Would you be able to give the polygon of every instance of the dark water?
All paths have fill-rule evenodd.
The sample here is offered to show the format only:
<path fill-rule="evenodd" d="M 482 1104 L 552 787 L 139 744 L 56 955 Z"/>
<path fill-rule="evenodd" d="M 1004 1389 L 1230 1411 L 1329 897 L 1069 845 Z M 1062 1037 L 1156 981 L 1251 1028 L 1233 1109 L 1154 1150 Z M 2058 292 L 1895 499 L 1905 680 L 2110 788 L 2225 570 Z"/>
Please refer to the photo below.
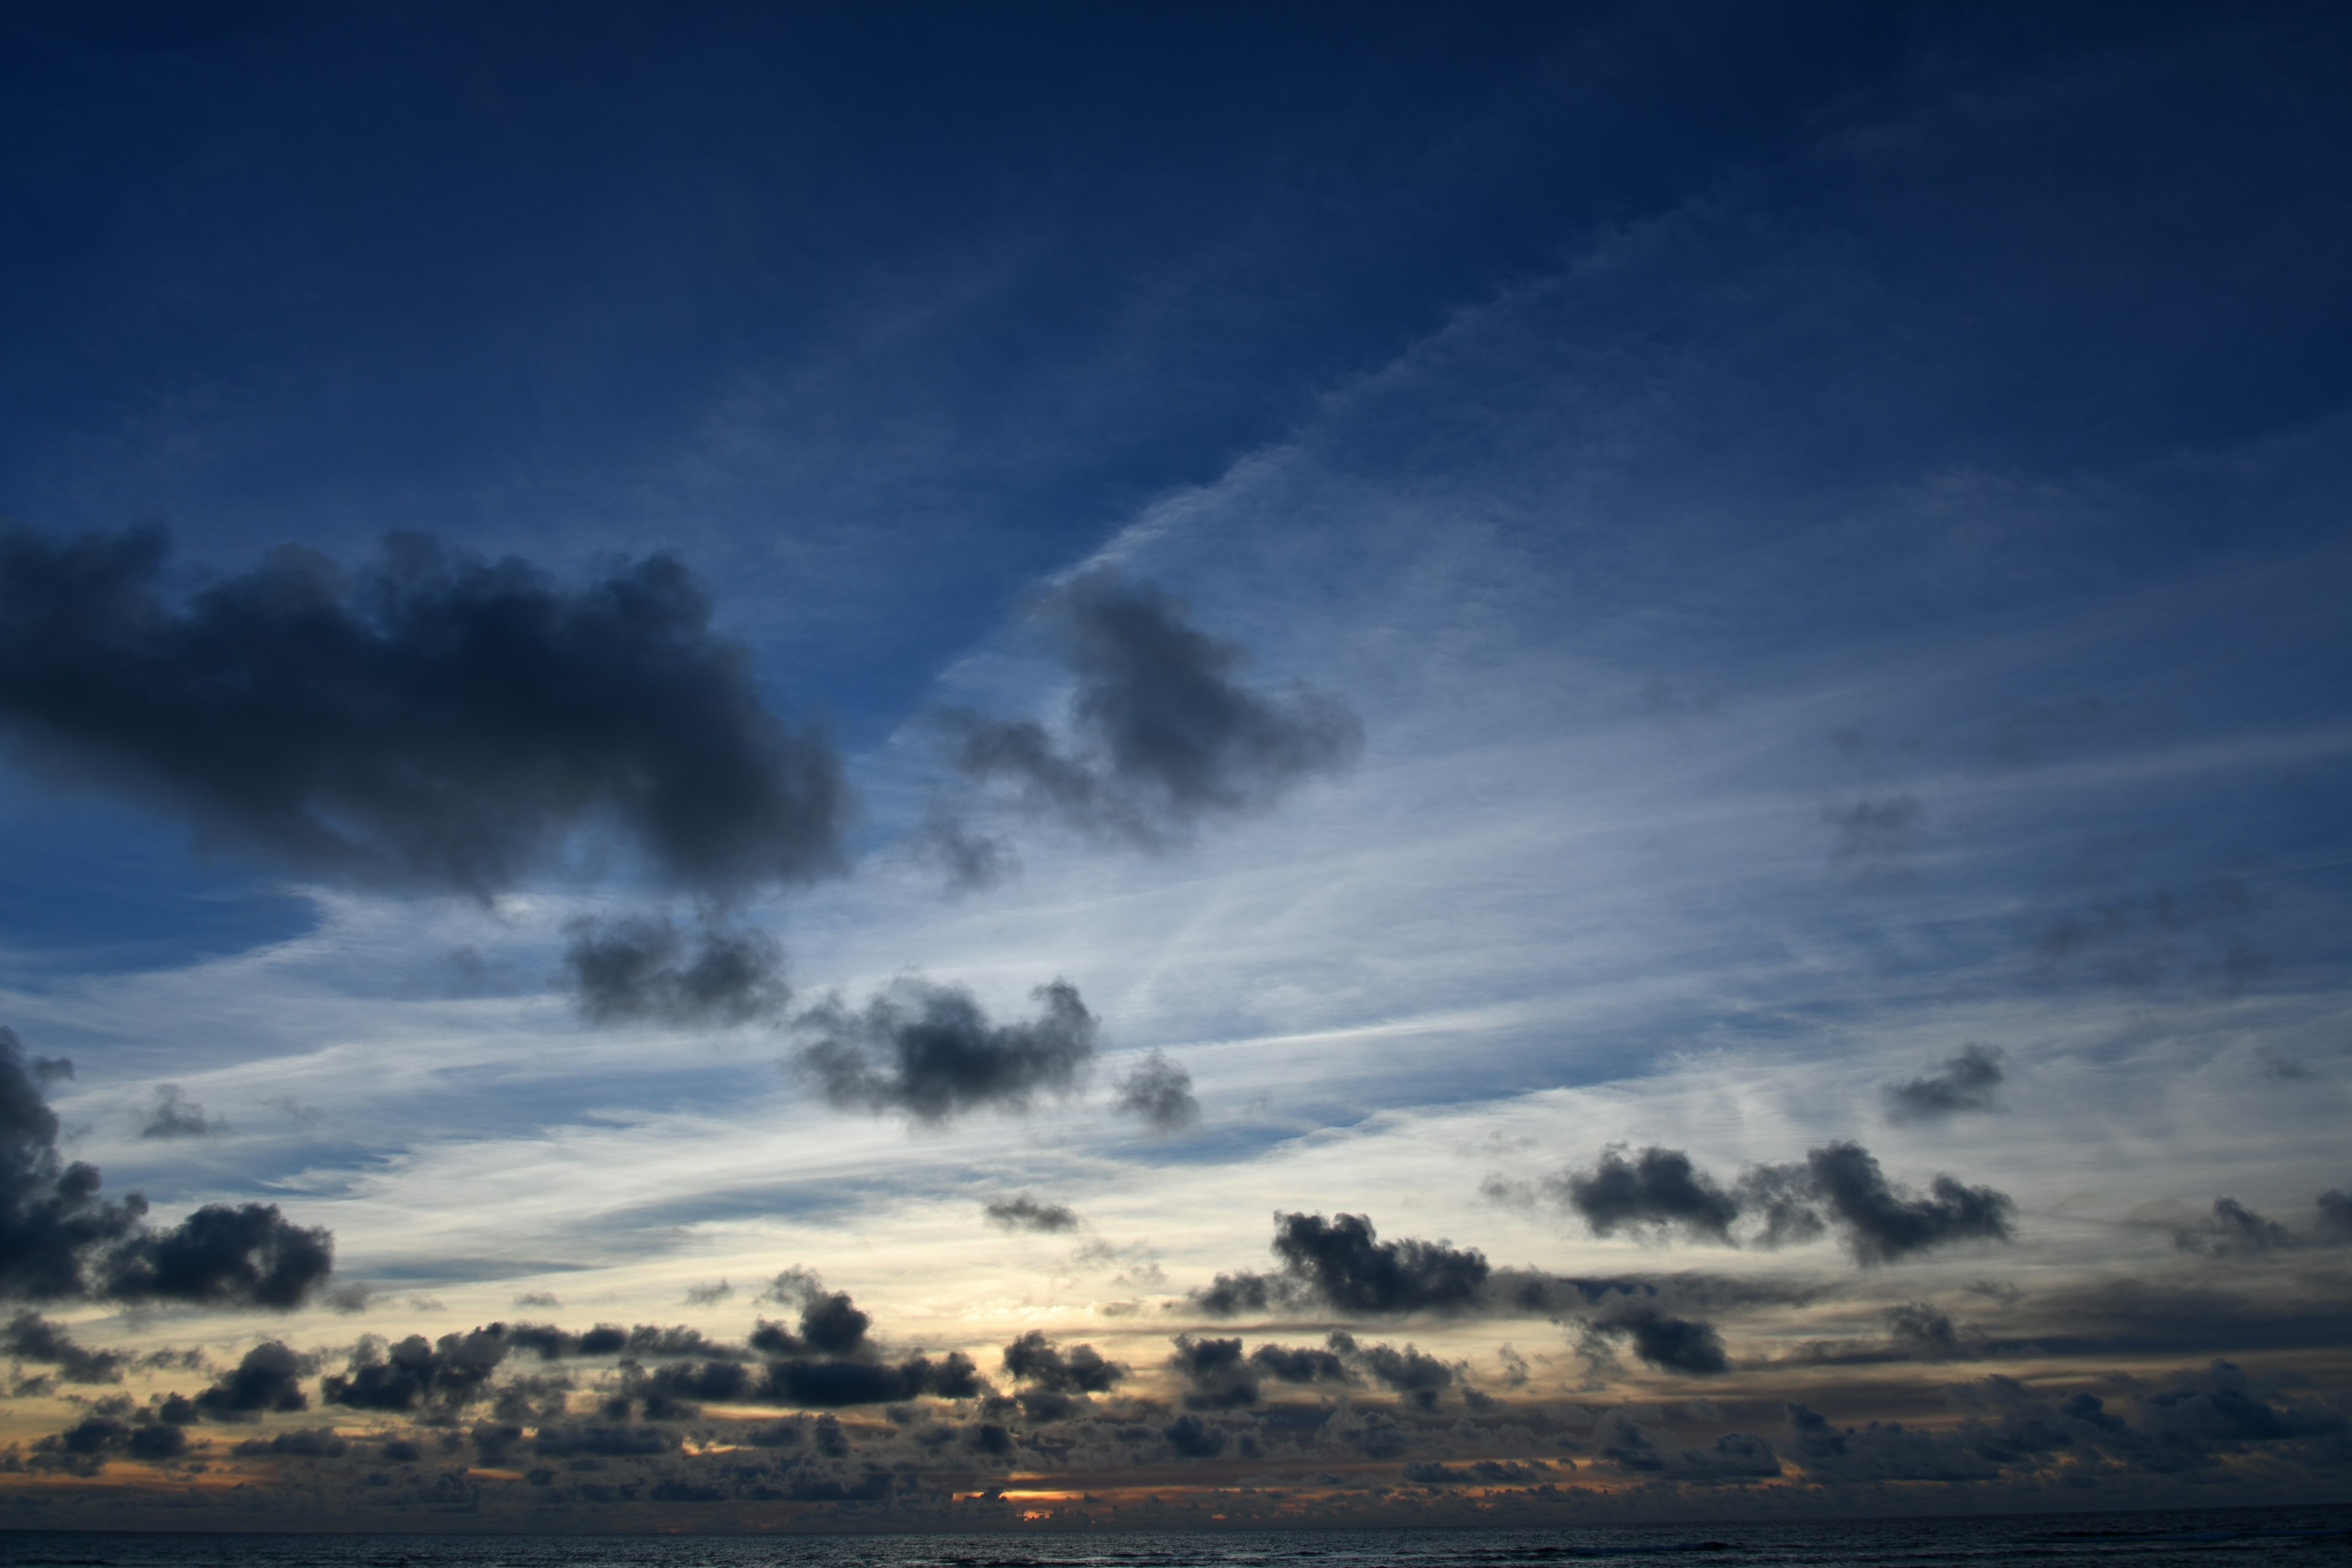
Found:
<path fill-rule="evenodd" d="M 639 1536 L 220 1535 L 42 1531 L 0 1533 L 0 1568 L 1510 1568 L 1601 1559 L 1633 1562 L 1670 1560 L 1802 1568 L 1873 1564 L 2032 1565 L 2220 1563 L 2352 1564 L 2352 1507 L 1854 1521 L 1410 1531 L 1171 1532 L 953 1535 Z"/>

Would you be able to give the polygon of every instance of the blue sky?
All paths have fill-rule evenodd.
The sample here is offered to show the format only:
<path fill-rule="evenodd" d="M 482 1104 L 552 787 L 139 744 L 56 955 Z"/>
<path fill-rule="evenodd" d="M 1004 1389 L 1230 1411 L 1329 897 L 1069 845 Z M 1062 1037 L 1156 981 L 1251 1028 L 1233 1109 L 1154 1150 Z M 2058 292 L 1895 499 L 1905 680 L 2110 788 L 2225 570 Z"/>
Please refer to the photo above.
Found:
<path fill-rule="evenodd" d="M 320 1498 L 392 1524 L 437 1493 L 415 1444 L 442 1445 L 485 1519 L 700 1527 L 1183 1518 L 1186 1508 L 1292 1522 L 1983 1508 L 2340 1497 L 2347 1392 L 2346 948 L 2347 335 L 2343 26 L 2311 7 L 962 8 L 304 8 L 29 7 L 0 47 L 6 182 L 0 554 L 0 1021 L 16 1032 L 16 1178 L 0 1274 L 32 1322 L 149 1363 L 71 1363 L 19 1318 L 0 1505 L 50 1519 L 180 1508 L 241 1479 L 294 1522 Z M 73 1159 L 152 1201 L 42 1276 L 29 1215 Z M 693 1325 L 717 1350 L 532 1351 L 522 1322 Z M 1198 1344 L 1313 1345 L 1354 1335 L 1319 1384 L 1201 1363 Z M 261 1205 L 279 1229 L 191 1273 L 179 1215 Z M 832 1292 L 872 1315 L 856 1346 L 746 1340 Z M 1382 1241 L 1317 1274 L 1282 1215 L 1368 1215 Z M 272 1298 L 236 1267 L 287 1257 L 289 1226 L 331 1231 L 334 1260 Z M 1033 1330 L 1129 1368 L 1089 1389 L 1007 1352 Z M 387 1394 L 383 1345 L 415 1333 L 439 1371 Z M 1800 1411 L 1912 1432 L 1828 1446 Z M 1475 1250 L 1484 1284 L 1456 1299 L 1426 1283 Z M 1894 1184 L 1856 1199 L 1848 1147 Z"/>

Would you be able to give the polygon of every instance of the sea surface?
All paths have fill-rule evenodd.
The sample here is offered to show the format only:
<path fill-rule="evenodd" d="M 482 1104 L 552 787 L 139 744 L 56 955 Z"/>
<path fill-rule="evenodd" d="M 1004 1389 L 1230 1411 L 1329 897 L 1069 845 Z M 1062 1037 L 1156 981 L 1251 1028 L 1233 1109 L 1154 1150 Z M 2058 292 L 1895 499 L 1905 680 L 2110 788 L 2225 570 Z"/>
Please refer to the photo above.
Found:
<path fill-rule="evenodd" d="M 2352 1506 L 2126 1513 L 1547 1529 L 1190 1533 L 1167 1531 L 961 1535 L 616 1536 L 234 1534 L 60 1531 L 0 1532 L 0 1568 L 1513 1568 L 1602 1559 L 1635 1563 L 1670 1560 L 1800 1568 L 1887 1564 L 2111 1564 L 2232 1563 L 2352 1564 Z"/>

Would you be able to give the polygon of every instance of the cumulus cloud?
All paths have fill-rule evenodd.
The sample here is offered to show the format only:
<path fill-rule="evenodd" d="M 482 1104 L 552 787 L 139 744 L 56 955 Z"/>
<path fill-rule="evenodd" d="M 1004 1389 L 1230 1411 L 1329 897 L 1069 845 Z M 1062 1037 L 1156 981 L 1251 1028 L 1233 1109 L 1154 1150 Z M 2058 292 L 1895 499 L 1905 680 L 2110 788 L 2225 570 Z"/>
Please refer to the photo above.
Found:
<path fill-rule="evenodd" d="M 1738 1246 L 1735 1225 L 1748 1226 L 1750 1244 L 1769 1247 L 1796 1244 L 1834 1230 L 1859 1263 L 1885 1264 L 1942 1246 L 1969 1240 L 2008 1241 L 2013 1205 L 2007 1195 L 1987 1186 L 1969 1186 L 1948 1175 L 1937 1175 L 1924 1195 L 1891 1183 L 1872 1153 L 1855 1142 L 1840 1142 L 1811 1150 L 1802 1163 L 1752 1166 L 1729 1188 L 1700 1170 L 1680 1151 L 1647 1147 L 1629 1159 L 1621 1147 L 1605 1148 L 1590 1171 L 1571 1170 L 1551 1179 L 1546 1188 L 1601 1236 L 1623 1228 Z"/>
<path fill-rule="evenodd" d="M 711 631 L 709 602 L 677 560 L 658 554 L 573 590 L 514 557 L 493 563 L 408 533 L 388 537 L 379 562 L 350 573 L 295 546 L 177 601 L 162 586 L 169 534 L 154 527 L 57 541 L 19 527 L 0 532 L 0 721 L 24 758 L 54 778 L 109 788 L 311 876 L 488 894 L 558 860 L 583 828 L 611 826 L 671 885 L 719 894 L 833 872 L 850 796 L 832 746 L 820 736 L 789 730 L 761 700 L 746 649 Z"/>
<path fill-rule="evenodd" d="M 1189 1129 L 1200 1122 L 1200 1106 L 1193 1093 L 1191 1075 L 1182 1066 L 1156 1048 L 1134 1070 L 1118 1081 L 1115 1087 L 1114 1109 L 1118 1114 L 1135 1116 L 1155 1133 L 1171 1134 Z"/>
<path fill-rule="evenodd" d="M 984 1205 L 983 1213 L 992 1223 L 1007 1230 L 1024 1230 L 1044 1233 L 1074 1232 L 1080 1225 L 1077 1215 L 1066 1205 L 1039 1201 L 1025 1192 L 1010 1198 L 992 1200 Z"/>
<path fill-rule="evenodd" d="M 801 1049 L 794 1063 L 837 1106 L 877 1112 L 901 1111 L 920 1121 L 938 1122 L 979 1107 L 1023 1110 L 1041 1093 L 1066 1095 L 1073 1090 L 1094 1058 L 1097 1020 L 1086 1007 L 1076 987 L 1058 980 L 1034 991 L 1042 1011 L 1034 1020 L 997 1025 L 964 988 L 904 978 L 855 1013 L 836 1000 L 801 1016 L 795 1026 L 818 1037 Z"/>
<path fill-rule="evenodd" d="M 1237 685 L 1233 677 L 1247 660 L 1244 651 L 1191 626 L 1180 602 L 1146 584 L 1130 584 L 1111 571 L 1099 569 L 1067 584 L 1040 607 L 1076 680 L 1069 726 L 1075 745 L 1066 749 L 1034 721 L 1002 721 L 963 711 L 948 716 L 961 770 L 977 781 L 1007 781 L 1024 808 L 1096 837 L 1155 850 L 1183 842 L 1206 820 L 1266 810 L 1306 779 L 1345 770 L 1361 752 L 1361 723 L 1338 699 L 1301 685 L 1275 695 Z"/>
<path fill-rule="evenodd" d="M 316 1370 L 311 1361 L 281 1342 L 270 1340 L 252 1348 L 235 1367 L 194 1397 L 194 1407 L 208 1418 L 235 1422 L 256 1420 L 264 1415 L 301 1411 L 310 1405 L 301 1380 Z"/>
<path fill-rule="evenodd" d="M 1416 1239 L 1381 1242 L 1369 1217 L 1341 1214 L 1327 1221 L 1322 1215 L 1276 1213 L 1273 1248 L 1281 1263 L 1280 1272 L 1220 1275 L 1211 1286 L 1192 1295 L 1192 1304 L 1207 1313 L 1223 1316 L 1283 1307 L 1317 1305 L 1360 1315 L 1387 1315 L 1425 1310 L 1459 1311 L 1478 1304 L 1492 1270 L 1481 1252 Z"/>
<path fill-rule="evenodd" d="M 351 1357 L 345 1373 L 322 1379 L 321 1393 L 326 1403 L 352 1408 L 409 1413 L 433 1405 L 454 1409 L 478 1398 L 489 1378 L 513 1348 L 513 1339 L 501 1324 L 460 1334 L 453 1332 L 430 1342 L 423 1335 L 411 1335 L 389 1346 L 373 1339 L 362 1340 Z"/>
<path fill-rule="evenodd" d="M 1897 1121 L 1936 1121 L 1964 1111 L 1994 1109 L 1995 1092 L 2005 1079 L 2003 1051 L 1972 1043 L 1944 1062 L 1940 1072 L 1883 1087 L 1890 1117 Z"/>
<path fill-rule="evenodd" d="M 33 1310 L 19 1311 L 0 1332 L 0 1350 L 16 1360 L 54 1365 L 62 1382 L 88 1384 L 119 1384 L 129 1357 L 119 1352 L 89 1349 L 76 1342 L 66 1326 L 46 1319 Z"/>
<path fill-rule="evenodd" d="M 1696 1376 L 1721 1374 L 1728 1370 L 1728 1359 L 1718 1331 L 1706 1321 L 1674 1316 L 1651 1300 L 1629 1300 L 1615 1304 L 1584 1321 L 1587 1347 L 1597 1348 L 1601 1342 L 1626 1341 L 1639 1359 L 1664 1371 Z"/>
<path fill-rule="evenodd" d="M 769 932 L 704 922 L 689 942 L 667 916 L 634 916 L 602 922 L 587 918 L 571 924 L 563 964 L 579 1012 L 594 1024 L 653 1023 L 677 1027 L 732 1027 L 780 1018 L 791 998 L 781 943 Z"/>
<path fill-rule="evenodd" d="M 286 1310 L 303 1304 L 323 1288 L 332 1269 L 332 1238 L 327 1231 L 291 1225 L 274 1205 L 205 1205 L 166 1230 L 148 1224 L 146 1200 L 135 1192 L 118 1203 L 100 1196 L 101 1173 L 91 1164 L 62 1162 L 56 1148 L 59 1122 L 43 1098 L 17 1035 L 0 1026 L 0 1297 L 32 1302 L 96 1298 L 128 1304 L 163 1303 Z"/>
<path fill-rule="evenodd" d="M 1007 1375 L 1044 1391 L 1063 1394 L 1107 1393 L 1129 1375 L 1130 1370 L 1126 1364 L 1107 1360 L 1089 1344 L 1079 1344 L 1065 1352 L 1040 1331 L 1032 1331 L 1004 1347 L 1001 1363 Z"/>
<path fill-rule="evenodd" d="M 1730 1225 L 1739 1216 L 1738 1202 L 1704 1173 L 1696 1171 L 1685 1152 L 1649 1147 L 1629 1161 L 1620 1144 L 1604 1149 L 1590 1172 L 1567 1172 L 1550 1182 L 1555 1194 L 1580 1215 L 1595 1235 L 1609 1236 L 1623 1229 L 1661 1233 L 1676 1228 L 1696 1237 L 1728 1242 Z"/>

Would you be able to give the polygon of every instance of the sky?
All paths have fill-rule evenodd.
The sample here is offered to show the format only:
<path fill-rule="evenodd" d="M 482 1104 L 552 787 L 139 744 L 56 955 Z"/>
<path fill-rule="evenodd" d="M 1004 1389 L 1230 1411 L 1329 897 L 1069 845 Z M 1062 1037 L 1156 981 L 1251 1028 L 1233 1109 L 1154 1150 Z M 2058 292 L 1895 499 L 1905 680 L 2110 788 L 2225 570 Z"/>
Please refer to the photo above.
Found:
<path fill-rule="evenodd" d="M 2348 23 L 2303 5 L 12 5 L 0 36 L 0 1521 L 10 1526 L 715 1531 L 1588 1521 L 2342 1501 L 2352 1466 L 2352 535 Z"/>

